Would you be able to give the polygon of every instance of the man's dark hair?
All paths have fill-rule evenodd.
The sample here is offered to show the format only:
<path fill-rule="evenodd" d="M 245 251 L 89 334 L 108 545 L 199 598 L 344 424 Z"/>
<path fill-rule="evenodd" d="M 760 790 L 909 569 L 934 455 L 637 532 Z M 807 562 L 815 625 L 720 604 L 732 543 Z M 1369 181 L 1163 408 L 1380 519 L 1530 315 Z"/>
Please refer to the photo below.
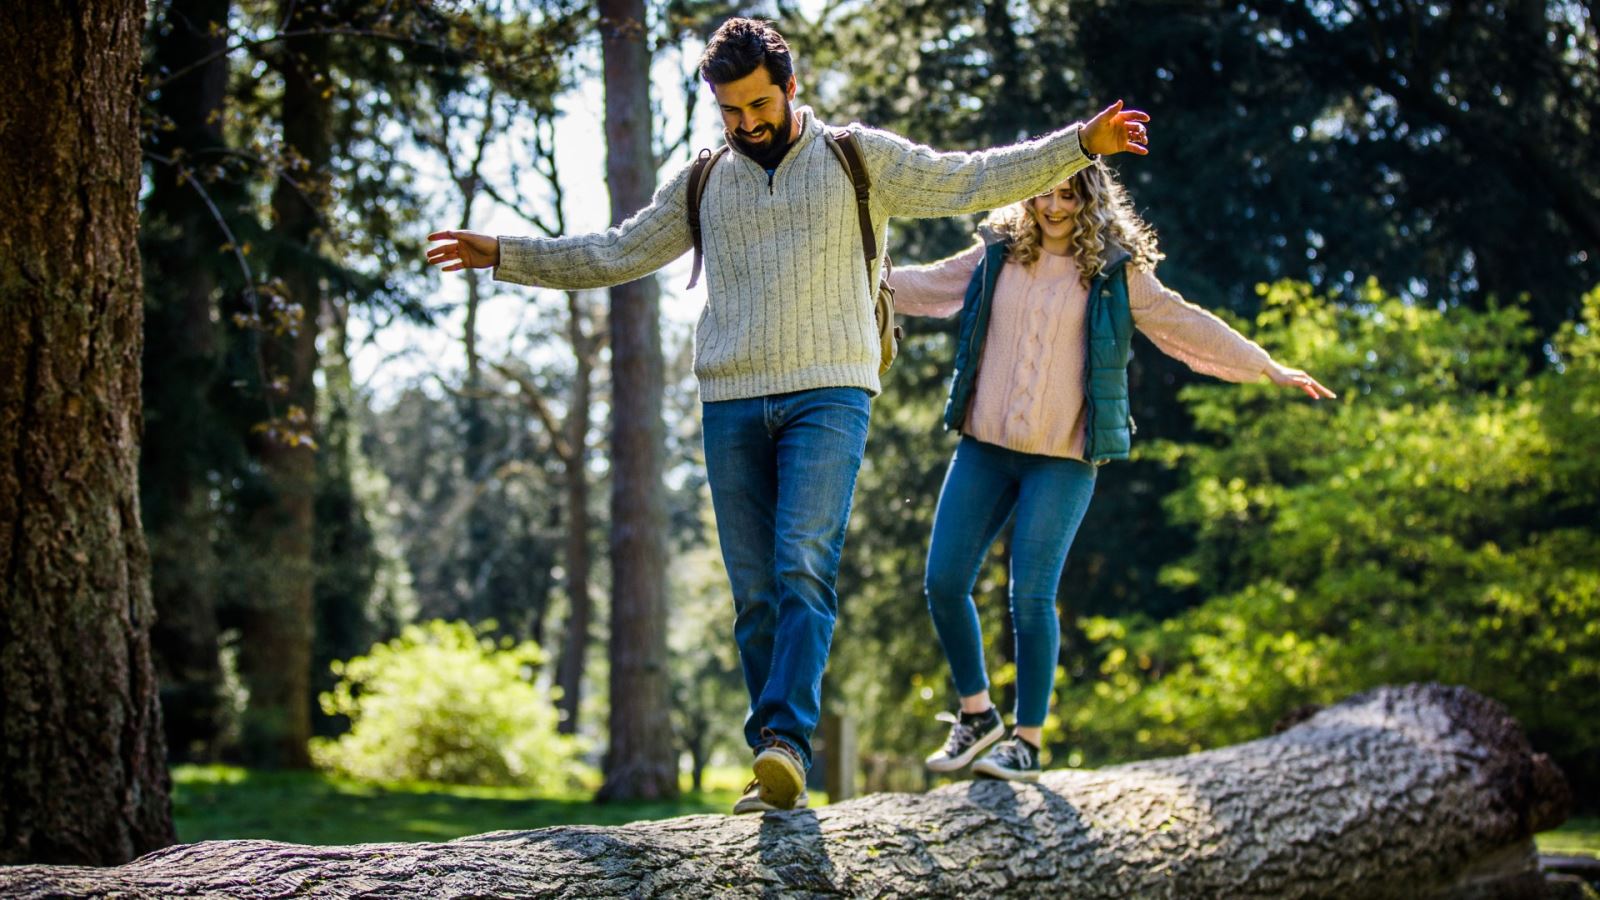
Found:
<path fill-rule="evenodd" d="M 758 19 L 732 18 L 722 24 L 708 42 L 700 60 L 699 71 L 702 78 L 712 85 L 726 84 L 748 76 L 759 67 L 765 67 L 773 83 L 783 89 L 793 75 L 793 63 L 788 45 L 771 23 Z"/>

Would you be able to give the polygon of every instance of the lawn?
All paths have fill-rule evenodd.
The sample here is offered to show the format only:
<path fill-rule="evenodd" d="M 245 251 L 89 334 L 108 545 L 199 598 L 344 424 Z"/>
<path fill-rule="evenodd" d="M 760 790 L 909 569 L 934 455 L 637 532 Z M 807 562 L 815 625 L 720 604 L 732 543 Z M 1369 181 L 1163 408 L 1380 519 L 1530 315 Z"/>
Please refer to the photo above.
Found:
<path fill-rule="evenodd" d="M 748 770 L 731 768 L 706 772 L 706 791 L 685 791 L 677 801 L 596 804 L 586 792 L 564 796 L 536 795 L 527 790 L 418 783 L 377 785 L 314 772 L 267 772 L 228 766 L 179 766 L 174 768 L 174 814 L 179 841 L 254 838 L 322 845 L 407 841 L 440 841 L 497 830 L 522 830 L 577 823 L 609 825 L 694 814 L 729 812 L 748 776 Z M 825 800 L 813 792 L 814 806 Z"/>
<path fill-rule="evenodd" d="M 740 767 L 707 771 L 705 792 L 688 792 L 673 802 L 596 804 L 585 794 L 551 797 L 511 788 L 481 788 L 433 784 L 375 785 L 312 772 L 265 772 L 225 766 L 181 766 L 174 768 L 174 811 L 179 839 L 185 843 L 216 839 L 259 838 L 307 844 L 336 845 L 372 842 L 439 841 L 497 830 L 522 830 L 576 823 L 609 825 L 694 814 L 728 812 L 748 776 Z M 1561 829 L 1537 836 L 1541 852 L 1600 855 L 1600 817 L 1580 817 L 1569 820 Z M 812 804 L 821 805 L 826 799 L 814 791 Z"/>

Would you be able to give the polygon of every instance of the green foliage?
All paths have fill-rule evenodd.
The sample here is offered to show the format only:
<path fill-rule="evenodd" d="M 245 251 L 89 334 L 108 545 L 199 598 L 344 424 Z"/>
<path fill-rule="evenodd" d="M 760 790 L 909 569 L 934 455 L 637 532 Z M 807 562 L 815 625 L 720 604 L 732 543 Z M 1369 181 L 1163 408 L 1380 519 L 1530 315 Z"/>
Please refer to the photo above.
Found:
<path fill-rule="evenodd" d="M 1442 311 L 1403 302 L 1370 286 L 1341 304 L 1315 296 L 1304 284 L 1281 283 L 1266 290 L 1255 334 L 1278 357 L 1300 360 L 1342 396 L 1321 404 L 1289 401 L 1273 386 L 1196 386 L 1182 395 L 1210 440 L 1193 444 L 1156 443 L 1142 451 L 1186 472 L 1186 484 L 1167 500 L 1171 515 L 1195 533 L 1196 550 L 1163 571 L 1163 579 L 1200 588 L 1212 599 L 1185 614 L 1158 623 L 1139 616 L 1085 622 L 1098 670 L 1062 688 L 1064 742 L 1095 761 L 1180 752 L 1261 736 L 1279 715 L 1302 703 L 1325 703 L 1381 683 L 1426 680 L 1464 684 L 1507 703 L 1539 749 L 1553 753 L 1581 792 L 1600 785 L 1600 528 L 1600 476 L 1593 466 L 1600 444 L 1600 290 L 1586 297 L 1584 322 L 1564 327 L 1549 349 L 1556 364 L 1531 376 L 1527 360 L 1532 334 L 1522 307 Z"/>
<path fill-rule="evenodd" d="M 333 665 L 341 679 L 332 692 L 321 695 L 324 712 L 350 718 L 351 731 L 335 740 L 313 739 L 312 754 L 317 765 L 351 777 L 375 781 L 421 780 L 480 785 L 520 785 L 546 790 L 574 789 L 584 775 L 576 739 L 556 734 L 557 714 L 548 692 L 533 681 L 544 656 L 534 642 L 493 641 L 465 623 L 436 621 L 406 627 L 397 639 L 374 646 L 368 655 Z"/>

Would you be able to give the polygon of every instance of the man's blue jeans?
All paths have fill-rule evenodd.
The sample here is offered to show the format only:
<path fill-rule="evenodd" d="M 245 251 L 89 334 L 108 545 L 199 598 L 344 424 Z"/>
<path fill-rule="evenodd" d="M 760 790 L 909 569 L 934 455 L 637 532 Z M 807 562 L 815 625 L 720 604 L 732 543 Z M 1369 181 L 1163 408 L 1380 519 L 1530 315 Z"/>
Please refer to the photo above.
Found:
<path fill-rule="evenodd" d="M 766 728 L 796 749 L 810 768 L 812 734 L 819 720 L 821 684 L 838 610 L 835 584 L 854 488 L 868 433 L 870 395 L 860 388 L 825 388 L 786 394 L 703 404 L 703 430 L 707 472 L 723 557 L 730 578 L 735 608 L 735 637 L 751 701 L 744 734 L 752 749 L 761 745 Z"/>
<path fill-rule="evenodd" d="M 1096 468 L 1081 461 L 1021 453 L 963 436 L 951 461 L 936 510 L 925 575 L 925 592 L 935 628 L 950 664 L 955 686 L 962 697 L 982 693 L 989 687 L 978 616 L 971 593 L 989 548 L 1014 512 L 1009 583 L 1016 666 L 1016 724 L 1027 727 L 1043 725 L 1048 709 L 1059 651 L 1060 630 L 1055 601 L 1066 558 L 1094 491 Z"/>

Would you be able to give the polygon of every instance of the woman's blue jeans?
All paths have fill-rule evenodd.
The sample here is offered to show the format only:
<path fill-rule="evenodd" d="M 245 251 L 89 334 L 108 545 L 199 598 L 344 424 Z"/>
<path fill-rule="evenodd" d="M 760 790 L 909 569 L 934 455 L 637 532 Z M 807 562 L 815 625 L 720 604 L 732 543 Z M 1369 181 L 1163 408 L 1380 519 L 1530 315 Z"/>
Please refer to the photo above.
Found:
<path fill-rule="evenodd" d="M 820 716 L 821 684 L 838 610 L 835 583 L 855 484 L 867 440 L 871 396 L 860 388 L 841 387 L 703 404 L 703 429 L 707 471 L 722 553 L 732 587 L 735 613 L 734 634 L 751 703 L 744 733 L 751 748 L 760 747 L 765 728 L 793 746 L 811 766 L 811 737 Z"/>
<path fill-rule="evenodd" d="M 1085 462 L 1016 452 L 963 436 L 953 457 L 938 502 L 926 566 L 925 593 L 935 627 L 950 665 L 956 688 L 963 697 L 983 693 L 989 688 L 977 609 L 971 595 L 985 557 L 1003 525 L 1014 513 L 1009 584 L 1016 666 L 1016 725 L 1042 727 L 1048 710 L 1059 652 L 1060 630 L 1055 601 L 1067 554 L 1092 497 L 1096 468 Z"/>

